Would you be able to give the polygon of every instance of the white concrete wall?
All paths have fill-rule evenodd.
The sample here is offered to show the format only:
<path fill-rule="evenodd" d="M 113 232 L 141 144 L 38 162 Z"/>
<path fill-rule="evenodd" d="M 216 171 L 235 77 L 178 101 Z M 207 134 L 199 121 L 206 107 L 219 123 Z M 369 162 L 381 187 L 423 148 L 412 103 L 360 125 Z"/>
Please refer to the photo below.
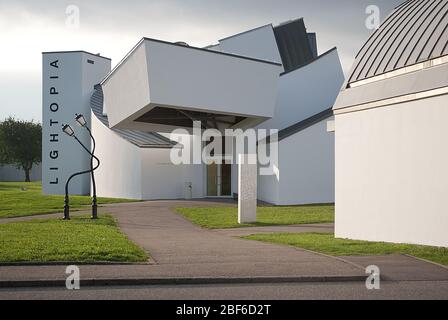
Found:
<path fill-rule="evenodd" d="M 278 205 L 280 204 L 279 197 L 279 190 L 280 182 L 278 177 L 272 171 L 272 175 L 258 175 L 258 199 L 265 202 L 272 204 Z M 278 169 L 278 163 L 277 166 Z"/>
<path fill-rule="evenodd" d="M 139 148 L 119 136 L 100 122 L 93 114 L 92 116 L 92 132 L 98 143 L 96 149 L 95 154 L 101 161 L 100 167 L 95 171 L 95 175 L 97 184 L 97 195 L 104 197 L 129 198 L 134 199 L 142 199 L 142 161 Z"/>
<path fill-rule="evenodd" d="M 203 165 L 174 165 L 170 159 L 171 148 L 139 148 L 118 135 L 92 116 L 92 131 L 98 142 L 96 153 L 102 164 L 95 172 L 98 196 L 151 200 L 158 199 L 179 199 L 185 197 L 185 182 L 192 182 L 192 198 L 200 198 L 204 197 L 203 182 Z"/>
<path fill-rule="evenodd" d="M 335 119 L 336 151 L 336 236 L 342 238 L 360 239 L 364 240 L 422 244 L 440 246 L 448 246 L 448 212 L 446 208 L 446 196 L 448 188 L 448 133 L 446 123 L 448 116 L 448 95 L 379 108 L 337 115 Z"/>
<path fill-rule="evenodd" d="M 278 204 L 284 205 L 322 203 L 334 203 L 335 199 L 334 186 L 334 133 L 327 131 L 326 124 L 330 117 L 296 134 L 286 138 L 280 141 L 279 152 L 279 160 L 280 164 L 279 169 L 280 183 Z"/>
<path fill-rule="evenodd" d="M 328 118 L 312 126 L 284 139 L 279 142 L 279 161 L 273 175 L 259 176 L 258 196 L 260 200 L 277 205 L 291 205 L 321 203 L 334 203 L 334 133 L 327 132 L 326 123 L 332 118 Z"/>
<path fill-rule="evenodd" d="M 231 53 L 275 62 L 282 63 L 281 57 L 279 52 L 272 25 L 267 25 L 262 27 L 220 40 L 219 43 L 219 50 L 223 52 Z"/>
<path fill-rule="evenodd" d="M 108 78 L 106 83 L 102 85 L 103 90 L 104 100 L 103 113 L 108 115 L 109 122 L 112 123 L 129 116 L 128 108 L 132 108 L 139 109 L 144 107 L 150 102 L 149 91 L 149 85 L 148 72 L 146 60 L 146 51 L 145 46 L 141 43 L 127 59 L 125 63 L 120 64 L 119 69 L 115 70 L 113 76 Z"/>
<path fill-rule="evenodd" d="M 344 82 L 344 76 L 337 50 L 334 50 L 309 64 L 299 69 L 295 70 L 280 77 L 275 110 L 273 118 L 266 121 L 259 125 L 258 128 L 277 129 L 282 129 L 332 107 Z"/>
<path fill-rule="evenodd" d="M 197 147 L 202 145 L 201 137 L 194 136 L 189 134 L 172 134 L 160 133 L 173 141 L 177 142 L 181 145 L 181 149 L 177 147 L 169 150 L 176 155 L 185 154 L 189 155 L 189 160 L 191 164 L 178 164 L 176 170 L 181 170 L 181 174 L 178 178 L 178 183 L 184 188 L 186 182 L 191 183 L 192 189 L 192 198 L 203 198 L 206 194 L 206 185 L 205 164 L 194 164 L 193 153 L 194 153 L 193 146 L 195 141 Z M 181 197 L 184 197 L 185 190 L 183 189 Z"/>
<path fill-rule="evenodd" d="M 141 149 L 142 163 L 142 199 L 183 199 L 185 196 L 185 182 L 191 182 L 192 188 L 192 198 L 200 198 L 204 197 L 203 182 L 203 165 L 183 164 L 175 165 L 171 162 L 170 157 L 171 149 L 152 149 Z"/>
<path fill-rule="evenodd" d="M 184 184 L 182 180 L 183 173 L 181 165 L 173 165 L 170 161 L 170 149 L 158 149 L 153 148 L 149 149 L 140 149 L 140 154 L 142 161 L 142 199 L 176 199 L 184 197 Z"/>
<path fill-rule="evenodd" d="M 137 118 L 155 107 L 167 107 L 234 115 L 248 116 L 255 119 L 269 118 L 273 115 L 278 79 L 278 75 L 283 68 L 279 65 L 272 64 L 221 54 L 207 50 L 202 50 L 147 39 L 143 41 L 137 48 L 103 83 L 106 108 L 111 127 L 135 129 L 143 129 L 144 123 L 132 122 Z M 154 125 L 146 124 L 148 130 L 154 130 Z M 171 129 L 160 126 L 159 131 Z"/>
<path fill-rule="evenodd" d="M 259 176 L 259 199 L 277 205 L 286 205 L 316 203 L 334 203 L 334 134 L 326 131 L 326 119 L 279 142 L 279 163 L 278 168 L 279 176 Z M 305 66 L 280 77 L 275 114 L 273 118 L 259 125 L 258 128 L 271 129 L 283 129 L 297 123 L 333 106 L 344 80 L 344 77 L 337 50 L 334 50 Z"/>
<path fill-rule="evenodd" d="M 16 169 L 18 168 L 14 165 L 0 165 L 0 181 L 14 181 L 21 182 L 25 181 L 25 174 L 24 170 L 20 169 Z M 40 181 L 42 178 L 42 168 L 41 164 L 34 164 L 30 172 L 30 180 L 33 181 Z"/>
<path fill-rule="evenodd" d="M 110 69 L 110 60 L 83 52 L 75 52 L 56 52 L 43 54 L 43 80 L 42 88 L 43 92 L 42 119 L 43 134 L 42 139 L 42 185 L 44 194 L 63 194 L 66 180 L 74 172 L 86 170 L 90 165 L 90 157 L 74 139 L 65 135 L 61 129 L 63 123 L 70 124 L 76 131 L 76 136 L 90 149 L 90 137 L 86 130 L 76 126 L 74 119 L 75 113 L 82 113 L 90 121 L 90 98 L 92 94 L 94 85 L 100 82 Z M 69 190 L 71 194 L 88 194 L 90 190 L 90 179 L 88 174 L 75 177 L 71 182 Z M 87 60 L 92 60 L 95 64 L 89 64 Z"/>
<path fill-rule="evenodd" d="M 151 103 L 162 105 L 176 106 L 198 111 L 205 110 L 209 112 L 214 111 L 227 114 L 253 115 L 259 117 L 271 117 L 275 100 L 278 77 L 281 66 L 199 50 L 146 40 L 148 70 L 149 74 Z"/>

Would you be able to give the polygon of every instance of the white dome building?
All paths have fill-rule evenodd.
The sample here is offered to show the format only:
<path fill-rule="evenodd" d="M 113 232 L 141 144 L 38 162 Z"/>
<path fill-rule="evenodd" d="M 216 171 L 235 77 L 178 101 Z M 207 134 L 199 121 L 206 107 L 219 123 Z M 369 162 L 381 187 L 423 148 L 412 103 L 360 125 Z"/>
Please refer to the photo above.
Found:
<path fill-rule="evenodd" d="M 411 0 L 400 5 L 371 36 L 358 54 L 350 75 L 333 108 L 335 117 L 336 181 L 336 236 L 343 238 L 443 246 L 448 246 L 448 211 L 446 205 L 448 190 L 448 132 L 447 128 L 448 110 L 448 1 L 430 0 Z"/>

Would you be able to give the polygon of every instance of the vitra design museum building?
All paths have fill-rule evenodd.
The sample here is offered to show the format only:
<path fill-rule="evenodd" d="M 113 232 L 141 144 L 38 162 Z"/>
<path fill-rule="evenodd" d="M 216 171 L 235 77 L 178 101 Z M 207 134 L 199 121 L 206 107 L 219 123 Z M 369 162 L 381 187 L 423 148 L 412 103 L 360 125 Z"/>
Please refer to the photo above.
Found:
<path fill-rule="evenodd" d="M 278 156 L 270 167 L 271 173 L 258 176 L 258 199 L 278 205 L 334 202 L 334 132 L 326 130 L 333 117 L 332 108 L 344 81 L 344 77 L 336 48 L 322 54 L 318 52 L 316 34 L 308 32 L 302 18 L 274 26 L 270 24 L 219 40 L 216 44 L 203 48 L 194 47 L 182 42 L 173 43 L 144 37 L 111 71 L 111 59 L 82 51 L 43 52 L 43 191 L 48 194 L 63 194 L 66 179 L 74 172 L 89 169 L 91 157 L 72 139 L 61 132 L 61 124 L 73 124 L 75 112 L 84 115 L 96 141 L 95 153 L 102 163 L 95 173 L 98 196 L 143 199 L 166 199 L 220 197 L 232 197 L 238 193 L 238 165 L 221 162 L 185 164 L 174 164 L 169 156 L 174 152 L 205 143 L 192 133 L 193 122 L 200 121 L 202 129 L 278 129 Z M 91 187 L 89 175 L 81 175 L 72 180 L 69 191 L 73 194 L 89 194 Z M 86 146 L 92 147 L 87 130 L 77 129 L 75 134 Z M 175 129 L 186 129 L 181 144 Z"/>
<path fill-rule="evenodd" d="M 321 203 L 335 203 L 335 236 L 341 238 L 448 246 L 446 195 L 448 188 L 448 156 L 446 123 L 448 109 L 448 2 L 436 0 L 412 0 L 404 2 L 393 11 L 360 49 L 352 69 L 345 81 L 336 48 L 319 54 L 315 34 L 307 32 L 302 18 L 275 26 L 267 25 L 219 40 L 216 44 L 204 48 L 144 38 L 111 71 L 111 60 L 85 52 L 48 52 L 43 54 L 43 189 L 45 193 L 61 194 L 68 175 L 90 167 L 90 155 L 61 131 L 61 123 L 72 123 L 75 113 L 84 113 L 97 141 L 96 152 L 102 164 L 96 173 L 98 196 L 144 199 L 231 197 L 238 193 L 238 165 L 221 161 L 190 164 L 174 164 L 171 157 L 172 153 L 208 145 L 192 130 L 193 124 L 200 122 L 199 131 L 212 128 L 220 132 L 226 129 L 278 129 L 278 137 L 258 140 L 258 151 L 263 141 L 277 148 L 277 155 L 262 175 L 260 162 L 257 183 L 258 200 L 278 205 Z M 77 177 L 69 188 L 71 193 L 87 195 L 90 191 L 89 175 Z M 86 130 L 77 130 L 78 138 L 90 147 L 90 139 Z M 173 133 L 173 129 L 185 129 L 184 134 Z"/>

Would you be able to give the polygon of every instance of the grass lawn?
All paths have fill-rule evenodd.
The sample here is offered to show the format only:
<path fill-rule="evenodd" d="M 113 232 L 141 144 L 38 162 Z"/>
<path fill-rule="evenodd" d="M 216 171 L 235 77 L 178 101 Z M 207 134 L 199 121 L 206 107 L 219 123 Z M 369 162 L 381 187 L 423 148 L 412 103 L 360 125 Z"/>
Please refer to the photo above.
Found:
<path fill-rule="evenodd" d="M 200 208 L 196 207 L 192 208 L 176 208 L 176 211 L 192 222 L 202 227 L 213 229 L 220 228 L 231 228 L 253 226 L 282 225 L 322 223 L 334 222 L 334 205 L 304 205 L 306 206 L 272 207 L 257 207 L 257 222 L 253 224 L 238 224 L 238 212 L 236 207 L 216 207 Z"/>
<path fill-rule="evenodd" d="M 140 262 L 147 261 L 148 257 L 145 251 L 132 242 L 120 231 L 112 217 L 107 215 L 102 215 L 97 221 L 85 216 L 79 216 L 67 221 L 60 219 L 36 219 L 24 222 L 0 224 L 0 262 L 44 262 L 55 261 L 88 262 L 110 261 L 121 262 Z"/>
<path fill-rule="evenodd" d="M 34 215 L 49 213 L 60 212 L 63 210 L 64 202 L 64 196 L 60 195 L 42 195 L 41 182 L 0 182 L 0 218 Z M 70 205 L 71 209 L 78 209 L 85 205 L 91 205 L 91 198 L 88 196 L 70 196 Z M 108 198 L 98 198 L 98 204 L 137 201 L 135 200 Z"/>
<path fill-rule="evenodd" d="M 407 254 L 442 264 L 448 265 L 448 248 L 443 248 L 419 245 L 399 244 L 341 239 L 335 239 L 333 233 L 275 233 L 271 234 L 258 234 L 242 237 L 248 239 L 293 246 L 310 250 L 334 256 L 371 255 Z"/>

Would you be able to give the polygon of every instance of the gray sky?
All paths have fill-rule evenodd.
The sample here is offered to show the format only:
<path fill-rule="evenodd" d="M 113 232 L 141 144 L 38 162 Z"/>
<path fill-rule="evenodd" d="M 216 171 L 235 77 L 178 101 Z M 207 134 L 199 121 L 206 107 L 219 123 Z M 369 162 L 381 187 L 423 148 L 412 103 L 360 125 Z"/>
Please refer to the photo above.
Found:
<path fill-rule="evenodd" d="M 268 23 L 277 24 L 284 21 L 300 17 L 304 17 L 308 31 L 317 32 L 319 52 L 323 52 L 337 45 L 345 72 L 351 67 L 355 55 L 372 31 L 365 27 L 367 5 L 379 6 L 382 20 L 403 0 L 148 0 L 69 0 L 0 0 L 0 121 L 10 115 L 23 119 L 41 121 L 41 51 L 83 50 L 104 55 L 111 58 L 114 66 L 143 36 L 171 41 L 183 41 L 195 46 L 204 46 L 212 43 L 216 43 L 218 39 Z M 68 28 L 65 23 L 67 18 L 66 9 L 68 5 L 77 5 L 80 11 L 80 28 Z"/>

